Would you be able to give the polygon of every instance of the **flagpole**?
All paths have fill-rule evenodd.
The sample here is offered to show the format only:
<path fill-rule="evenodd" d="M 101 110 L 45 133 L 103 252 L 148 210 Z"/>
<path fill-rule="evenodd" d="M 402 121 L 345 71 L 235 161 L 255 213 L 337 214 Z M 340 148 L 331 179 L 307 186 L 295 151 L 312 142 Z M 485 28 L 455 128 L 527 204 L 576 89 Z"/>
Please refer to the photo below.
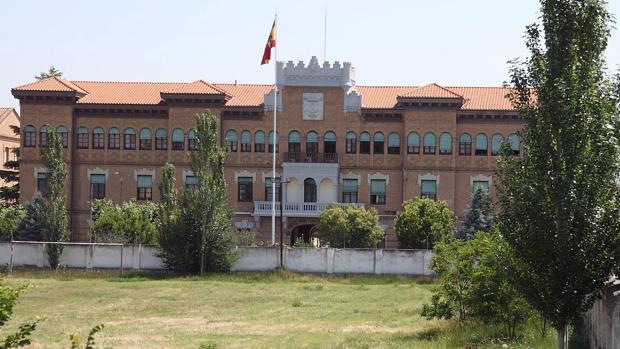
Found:
<path fill-rule="evenodd" d="M 274 99 L 273 122 L 273 134 L 272 165 L 272 224 L 271 235 L 272 245 L 275 245 L 275 233 L 276 199 L 276 150 L 278 145 L 277 128 L 277 95 L 278 91 L 277 84 L 277 49 L 278 45 L 277 40 L 277 11 L 275 17 L 274 25 L 276 32 L 276 42 L 274 56 Z M 279 203 L 282 205 L 282 202 Z"/>

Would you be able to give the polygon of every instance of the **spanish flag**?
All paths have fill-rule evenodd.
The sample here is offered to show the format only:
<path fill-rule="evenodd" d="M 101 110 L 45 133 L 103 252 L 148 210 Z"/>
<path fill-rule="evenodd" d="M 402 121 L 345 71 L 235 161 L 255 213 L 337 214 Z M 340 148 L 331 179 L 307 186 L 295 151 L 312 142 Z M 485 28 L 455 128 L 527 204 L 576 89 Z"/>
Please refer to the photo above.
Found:
<path fill-rule="evenodd" d="M 276 47 L 276 24 L 275 19 L 265 47 L 265 48 L 263 56 L 261 61 L 261 65 L 267 64 L 270 62 L 271 56 L 271 49 L 275 47 Z"/>

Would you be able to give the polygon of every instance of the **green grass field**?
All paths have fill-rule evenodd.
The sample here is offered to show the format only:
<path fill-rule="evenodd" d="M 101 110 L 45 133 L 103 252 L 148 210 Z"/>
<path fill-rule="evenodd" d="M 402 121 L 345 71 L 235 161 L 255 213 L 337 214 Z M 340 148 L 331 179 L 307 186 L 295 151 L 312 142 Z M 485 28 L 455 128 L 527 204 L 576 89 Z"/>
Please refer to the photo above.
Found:
<path fill-rule="evenodd" d="M 471 348 L 500 348 L 506 343 L 509 348 L 549 348 L 554 346 L 554 336 L 540 339 L 532 323 L 517 342 L 505 342 L 491 336 L 492 328 L 472 324 L 462 327 L 448 321 L 426 320 L 420 316 L 422 305 L 430 299 L 430 280 L 426 278 L 298 275 L 285 272 L 219 275 L 200 278 L 184 277 L 163 277 L 155 275 L 127 275 L 122 277 L 110 272 L 95 272 L 63 271 L 57 272 L 17 271 L 6 280 L 10 285 L 27 284 L 32 285 L 20 299 L 13 318 L 1 332 L 0 337 L 14 331 L 18 324 L 38 316 L 46 318 L 34 334 L 33 348 L 70 348 L 69 335 L 74 333 L 85 339 L 91 326 L 103 323 L 106 327 L 97 337 L 97 348 L 198 348 L 203 345 L 220 348 L 467 348 L 469 343 L 483 343 Z"/>

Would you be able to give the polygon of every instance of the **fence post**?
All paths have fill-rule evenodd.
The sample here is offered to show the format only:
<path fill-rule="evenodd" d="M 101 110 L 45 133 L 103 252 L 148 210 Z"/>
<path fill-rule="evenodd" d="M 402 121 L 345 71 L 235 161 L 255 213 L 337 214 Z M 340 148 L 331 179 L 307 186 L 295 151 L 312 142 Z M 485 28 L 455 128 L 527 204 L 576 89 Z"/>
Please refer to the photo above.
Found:
<path fill-rule="evenodd" d="M 12 274 L 13 264 L 13 252 L 14 244 L 13 240 L 11 240 L 10 247 L 10 257 L 9 270 L 9 274 Z"/>
<path fill-rule="evenodd" d="M 123 263 L 123 258 L 124 244 L 121 244 L 121 250 L 120 263 L 120 267 L 121 275 L 123 275 L 124 268 Z"/>

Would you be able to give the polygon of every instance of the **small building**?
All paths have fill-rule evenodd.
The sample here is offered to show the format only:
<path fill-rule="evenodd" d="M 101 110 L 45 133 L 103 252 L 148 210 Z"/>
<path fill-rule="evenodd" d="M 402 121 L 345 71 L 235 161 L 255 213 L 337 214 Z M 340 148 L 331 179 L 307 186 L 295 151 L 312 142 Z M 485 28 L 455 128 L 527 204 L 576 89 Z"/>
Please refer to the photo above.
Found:
<path fill-rule="evenodd" d="M 20 119 L 18 113 L 12 108 L 0 108 L 0 149 L 2 152 L 2 162 L 0 165 L 3 171 L 13 171 L 18 172 L 15 170 L 10 168 L 6 168 L 5 165 L 8 161 L 12 161 L 17 160 L 17 154 L 20 143 L 19 134 L 15 133 L 12 127 L 20 127 Z M 0 179 L 0 187 L 8 186 L 15 184 L 11 182 L 8 183 Z"/>
<path fill-rule="evenodd" d="M 350 62 L 321 63 L 314 57 L 307 63 L 277 62 L 278 93 L 268 84 L 211 83 L 201 80 L 185 83 L 71 81 L 55 77 L 14 88 L 12 94 L 20 100 L 22 119 L 22 188 L 20 200 L 25 203 L 46 186 L 46 174 L 39 157 L 39 147 L 45 143 L 46 122 L 62 134 L 69 171 L 67 191 L 73 241 L 87 238 L 90 199 L 105 198 L 118 202 L 134 198 L 140 201 L 161 199 L 157 189 L 163 163 L 170 162 L 176 166 L 178 186 L 192 186 L 195 180 L 190 170 L 187 153 L 195 147 L 195 115 L 208 108 L 221 119 L 220 130 L 221 144 L 229 149 L 226 167 L 229 205 L 235 209 L 233 227 L 254 231 L 258 240 L 271 241 L 272 195 L 276 195 L 279 215 L 281 197 L 285 243 L 291 243 L 300 237 L 310 240 L 320 212 L 330 203 L 378 209 L 385 232 L 385 247 L 397 247 L 397 242 L 392 228 L 394 216 L 404 200 L 421 196 L 446 201 L 456 215 L 462 216 L 473 190 L 480 186 L 494 195 L 493 173 L 501 143 L 507 139 L 516 155 L 520 153 L 521 145 L 517 132 L 523 125 L 507 97 L 509 91 L 506 87 L 442 86 L 433 83 L 421 86 L 360 86 L 356 84 L 355 70 Z M 276 175 L 286 184 L 272 192 L 272 153 L 276 150 Z M 277 101 L 278 124 L 275 136 L 272 127 L 273 101 Z"/>

